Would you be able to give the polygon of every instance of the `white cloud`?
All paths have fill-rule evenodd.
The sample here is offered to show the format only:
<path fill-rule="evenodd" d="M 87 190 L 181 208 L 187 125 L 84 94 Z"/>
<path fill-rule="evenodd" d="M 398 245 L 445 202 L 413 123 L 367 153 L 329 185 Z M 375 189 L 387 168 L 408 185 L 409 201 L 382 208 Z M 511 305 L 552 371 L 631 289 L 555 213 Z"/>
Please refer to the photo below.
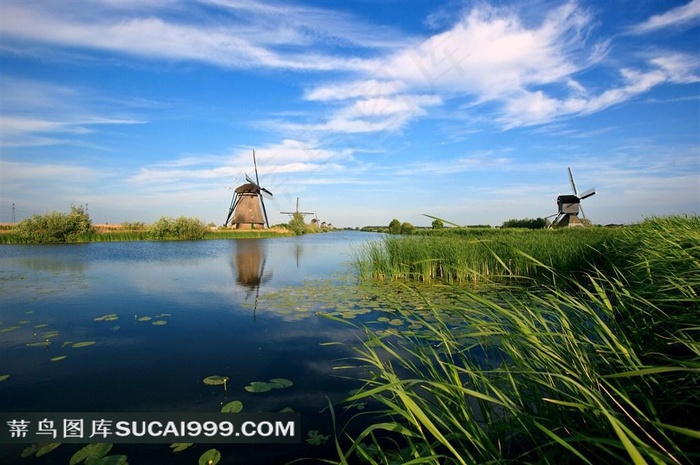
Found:
<path fill-rule="evenodd" d="M 697 26 L 700 21 L 700 0 L 693 0 L 686 4 L 672 9 L 664 13 L 650 17 L 648 20 L 630 29 L 632 33 L 641 34 L 647 33 L 667 28 L 685 26 L 689 24 Z"/>

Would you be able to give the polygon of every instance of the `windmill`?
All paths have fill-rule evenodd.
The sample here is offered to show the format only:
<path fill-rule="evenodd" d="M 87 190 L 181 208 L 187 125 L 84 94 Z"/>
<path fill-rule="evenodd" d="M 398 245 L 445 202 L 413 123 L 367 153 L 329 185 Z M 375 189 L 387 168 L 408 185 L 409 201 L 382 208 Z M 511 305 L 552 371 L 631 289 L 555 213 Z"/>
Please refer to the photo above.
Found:
<path fill-rule="evenodd" d="M 252 229 L 269 227 L 269 224 L 262 194 L 273 195 L 270 191 L 260 186 L 255 154 L 253 149 L 253 158 L 255 173 L 255 182 L 245 173 L 245 177 L 248 182 L 236 188 L 234 192 L 226 221 L 224 227 L 230 226 L 236 229 Z"/>
<path fill-rule="evenodd" d="M 307 215 L 315 215 L 315 212 L 303 212 L 299 211 L 299 197 L 297 197 L 296 200 L 296 210 L 293 212 L 279 212 L 282 214 L 287 214 L 291 217 L 298 213 L 305 217 Z"/>
<path fill-rule="evenodd" d="M 558 212 L 553 216 L 557 216 L 552 223 L 552 227 L 569 227 L 584 226 L 578 217 L 579 211 L 585 220 L 585 215 L 580 204 L 582 200 L 592 196 L 596 193 L 595 188 L 592 188 L 580 194 L 579 194 L 576 186 L 571 168 L 569 166 L 568 172 L 573 194 L 561 195 L 557 196 L 557 202 Z"/>

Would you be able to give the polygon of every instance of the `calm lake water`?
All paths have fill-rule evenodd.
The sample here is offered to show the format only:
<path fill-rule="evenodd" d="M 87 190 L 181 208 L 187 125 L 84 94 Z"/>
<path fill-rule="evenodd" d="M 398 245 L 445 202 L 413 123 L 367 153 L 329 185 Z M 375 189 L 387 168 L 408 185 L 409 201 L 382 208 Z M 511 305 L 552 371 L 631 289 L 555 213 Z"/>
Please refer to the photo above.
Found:
<path fill-rule="evenodd" d="M 0 375 L 11 375 L 0 383 L 0 409 L 5 412 L 219 412 L 222 403 L 240 399 L 246 412 L 277 412 L 287 407 L 302 414 L 302 436 L 312 429 L 333 436 L 328 401 L 339 402 L 356 386 L 333 373 L 332 367 L 351 354 L 348 346 L 323 345 L 330 341 L 356 341 L 357 329 L 313 314 L 315 306 L 329 306 L 327 292 L 324 301 L 284 305 L 284 293 L 294 288 L 353 281 L 352 253 L 359 245 L 381 236 L 356 232 L 337 232 L 288 238 L 183 242 L 129 242 L 62 245 L 0 246 Z M 283 463 L 294 458 L 324 455 L 332 451 L 332 443 L 315 448 L 302 441 L 300 445 L 216 445 L 223 455 L 221 463 Z M 110 454 L 126 454 L 130 464 L 196 464 L 201 453 L 213 446 L 201 444 L 176 454 L 165 444 L 139 445 L 116 444 Z M 40 458 L 19 459 L 24 445 L 0 444 L 0 463 L 66 463 L 80 445 L 66 444 Z M 250 393 L 243 388 L 253 382 L 287 377 L 294 386 L 262 393 Z M 202 383 L 210 375 L 229 376 L 228 390 Z M 74 348 L 74 342 L 95 342 L 90 346 Z M 47 347 L 26 345 L 49 340 Z"/>

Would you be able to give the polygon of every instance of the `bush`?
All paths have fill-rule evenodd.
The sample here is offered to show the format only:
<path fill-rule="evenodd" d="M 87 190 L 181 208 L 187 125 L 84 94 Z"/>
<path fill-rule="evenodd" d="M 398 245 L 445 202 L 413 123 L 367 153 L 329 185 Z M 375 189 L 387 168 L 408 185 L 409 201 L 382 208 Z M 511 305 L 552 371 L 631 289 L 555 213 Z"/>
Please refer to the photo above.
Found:
<path fill-rule="evenodd" d="M 189 218 L 182 216 L 175 219 L 168 217 L 162 217 L 148 228 L 149 239 L 162 240 L 172 239 L 177 240 L 196 240 L 203 239 L 207 229 L 203 222 L 196 218 Z"/>
<path fill-rule="evenodd" d="M 502 225 L 503 228 L 516 228 L 539 229 L 543 229 L 547 227 L 549 223 L 546 218 L 541 218 L 533 219 L 527 218 L 525 219 L 512 219 L 504 222 Z"/>
<path fill-rule="evenodd" d="M 389 224 L 388 229 L 390 234 L 400 234 L 401 230 L 401 224 L 399 220 L 397 219 L 393 219 Z"/>
<path fill-rule="evenodd" d="M 400 233 L 402 234 L 409 235 L 414 233 L 415 231 L 415 226 L 408 222 L 405 222 L 401 224 L 400 229 Z"/>
<path fill-rule="evenodd" d="M 301 235 L 307 233 L 307 226 L 304 220 L 304 215 L 296 211 L 292 216 L 292 218 L 288 224 L 288 228 L 293 231 L 295 235 Z"/>
<path fill-rule="evenodd" d="M 58 212 L 53 212 L 42 215 L 37 214 L 20 222 L 17 226 L 16 230 L 16 234 L 24 241 L 32 243 L 53 243 L 76 242 L 85 240 L 89 240 L 89 235 L 93 232 L 91 220 L 83 207 L 79 207 L 71 206 L 71 212 L 67 214 Z"/>

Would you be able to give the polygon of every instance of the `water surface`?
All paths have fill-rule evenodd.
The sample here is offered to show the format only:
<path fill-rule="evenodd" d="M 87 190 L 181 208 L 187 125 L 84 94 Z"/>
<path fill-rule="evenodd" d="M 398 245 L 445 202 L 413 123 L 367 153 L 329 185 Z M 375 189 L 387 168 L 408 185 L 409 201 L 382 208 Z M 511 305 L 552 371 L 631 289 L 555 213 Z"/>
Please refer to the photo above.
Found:
<path fill-rule="evenodd" d="M 241 399 L 247 412 L 276 412 L 288 407 L 302 414 L 303 435 L 309 430 L 331 433 L 328 399 L 336 401 L 346 397 L 353 384 L 332 374 L 338 359 L 350 355 L 346 346 L 328 346 L 325 342 L 355 340 L 355 329 L 313 314 L 314 302 L 292 308 L 265 305 L 265 296 L 301 286 L 352 280 L 352 252 L 358 245 L 379 236 L 354 232 L 338 232 L 289 238 L 174 242 L 129 242 L 56 245 L 0 245 L 0 373 L 11 376 L 0 384 L 0 409 L 5 412 L 89 412 L 131 411 L 136 412 L 219 411 L 222 403 Z M 267 453 L 266 463 L 282 463 L 293 458 L 319 453 L 319 448 L 300 446 L 220 446 L 225 463 L 237 456 L 237 463 L 253 463 Z M 117 444 L 111 453 L 128 454 L 130 463 L 195 463 L 207 445 L 173 455 L 167 445 L 135 446 Z M 292 388 L 265 393 L 248 393 L 244 388 L 248 383 L 282 377 L 294 381 Z M 35 463 L 66 463 L 79 445 L 63 445 Z M 17 461 L 22 446 L 0 445 L 0 463 Z M 229 376 L 228 390 L 203 384 L 202 379 L 211 375 Z M 95 341 L 89 347 L 73 348 L 72 343 Z M 47 346 L 27 347 L 41 341 L 50 341 Z M 67 356 L 56 362 L 51 358 Z"/>

